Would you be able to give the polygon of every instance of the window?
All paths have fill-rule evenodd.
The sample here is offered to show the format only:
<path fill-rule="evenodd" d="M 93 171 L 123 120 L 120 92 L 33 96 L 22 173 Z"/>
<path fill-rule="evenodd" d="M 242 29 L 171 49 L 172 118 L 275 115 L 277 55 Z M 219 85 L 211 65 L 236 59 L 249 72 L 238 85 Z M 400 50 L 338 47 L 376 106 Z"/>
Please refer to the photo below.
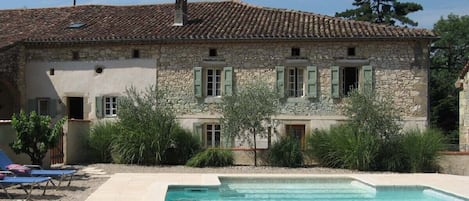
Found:
<path fill-rule="evenodd" d="M 214 57 L 218 56 L 217 51 L 218 50 L 214 48 L 210 48 L 209 51 L 209 55 L 210 57 Z"/>
<path fill-rule="evenodd" d="M 194 94 L 196 98 L 209 97 L 218 97 L 224 95 L 229 96 L 232 94 L 233 86 L 233 67 L 215 68 L 210 68 L 194 67 Z"/>
<path fill-rule="evenodd" d="M 221 70 L 219 69 L 207 69 L 206 72 L 207 84 L 206 91 L 206 95 L 209 96 L 220 96 L 221 94 L 220 88 L 221 84 Z"/>
<path fill-rule="evenodd" d="M 291 51 L 291 56 L 295 57 L 300 56 L 300 48 L 292 48 Z"/>
<path fill-rule="evenodd" d="M 351 91 L 358 88 L 359 78 L 359 72 L 357 67 L 346 67 L 342 69 L 342 94 L 346 96 L 348 96 Z"/>
<path fill-rule="evenodd" d="M 286 125 L 286 131 L 287 135 L 292 136 L 297 140 L 302 150 L 305 146 L 305 125 Z"/>
<path fill-rule="evenodd" d="M 117 115 L 117 97 L 105 97 L 104 100 L 104 113 L 106 117 L 116 117 Z"/>
<path fill-rule="evenodd" d="M 340 98 L 343 96 L 347 96 L 352 90 L 357 89 L 371 91 L 373 90 L 373 66 L 369 65 L 358 67 L 347 67 L 331 66 L 331 98 Z"/>
<path fill-rule="evenodd" d="M 47 99 L 38 99 L 37 104 L 37 111 L 39 115 L 50 115 L 49 108 L 49 101 L 51 100 Z"/>
<path fill-rule="evenodd" d="M 219 124 L 206 124 L 205 127 L 205 139 L 206 147 L 220 147 L 221 133 L 221 128 Z"/>
<path fill-rule="evenodd" d="M 140 58 L 140 50 L 136 49 L 135 48 L 132 52 L 132 58 Z"/>
<path fill-rule="evenodd" d="M 72 51 L 72 60 L 76 61 L 79 60 L 80 56 L 78 51 Z"/>
<path fill-rule="evenodd" d="M 356 51 L 355 47 L 349 47 L 347 50 L 347 56 L 356 56 Z"/>
<path fill-rule="evenodd" d="M 304 69 L 302 68 L 290 68 L 288 69 L 287 82 L 287 92 L 289 97 L 302 97 L 304 93 Z"/>

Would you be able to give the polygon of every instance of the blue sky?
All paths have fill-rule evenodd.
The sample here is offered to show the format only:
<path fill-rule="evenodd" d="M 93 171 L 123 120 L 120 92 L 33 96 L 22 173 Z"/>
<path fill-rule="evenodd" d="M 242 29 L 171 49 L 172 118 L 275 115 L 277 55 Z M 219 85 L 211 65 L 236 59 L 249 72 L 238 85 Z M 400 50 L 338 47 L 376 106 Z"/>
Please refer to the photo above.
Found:
<path fill-rule="evenodd" d="M 459 15 L 469 15 L 469 0 L 401 0 L 401 2 L 407 2 L 407 1 L 419 3 L 424 7 L 424 10 L 410 15 L 411 18 L 419 22 L 419 27 L 432 29 L 434 23 L 440 19 L 440 17 L 446 17 L 448 14 L 453 13 Z M 337 12 L 343 11 L 349 8 L 353 8 L 352 4 L 353 0 L 241 0 L 244 2 L 255 5 L 261 6 L 299 10 L 332 16 Z M 47 7 L 68 6 L 73 4 L 73 0 L 3 0 L 0 5 L 0 9 L 29 8 Z M 77 0 L 77 4 L 104 4 L 117 5 L 140 4 L 149 4 L 175 2 L 172 0 Z M 202 1 L 200 0 L 189 0 L 189 2 Z"/>

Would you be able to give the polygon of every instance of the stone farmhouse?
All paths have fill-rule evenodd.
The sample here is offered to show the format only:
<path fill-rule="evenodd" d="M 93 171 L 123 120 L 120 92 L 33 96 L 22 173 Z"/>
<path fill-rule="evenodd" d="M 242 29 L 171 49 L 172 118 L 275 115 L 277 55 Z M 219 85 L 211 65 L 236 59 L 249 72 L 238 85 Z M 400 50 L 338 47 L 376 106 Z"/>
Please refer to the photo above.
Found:
<path fill-rule="evenodd" d="M 65 135 L 70 137 L 75 124 L 88 124 L 95 121 L 116 118 L 118 97 L 124 95 L 126 87 L 133 86 L 140 89 L 153 85 L 169 88 L 170 97 L 167 101 L 171 103 L 182 126 L 193 131 L 200 136 L 206 147 L 218 146 L 223 135 L 218 122 L 219 115 L 215 104 L 221 101 L 221 96 L 235 93 L 237 89 L 249 82 L 259 79 L 267 80 L 283 97 L 280 113 L 273 118 L 280 122 L 277 129 L 280 133 L 294 135 L 304 143 L 305 135 L 315 128 L 325 128 L 347 119 L 338 110 L 345 96 L 354 88 L 369 88 L 392 95 L 407 127 L 426 127 L 428 123 L 428 102 L 429 45 L 437 36 L 429 30 L 389 26 L 349 20 L 299 11 L 259 7 L 238 1 L 206 2 L 189 3 L 185 0 L 176 0 L 175 4 L 119 6 L 92 5 L 52 8 L 0 10 L 0 119 L 8 119 L 21 109 L 47 114 L 57 118 L 66 114 L 70 119 Z M 259 148 L 267 148 L 267 139 L 260 139 Z"/>

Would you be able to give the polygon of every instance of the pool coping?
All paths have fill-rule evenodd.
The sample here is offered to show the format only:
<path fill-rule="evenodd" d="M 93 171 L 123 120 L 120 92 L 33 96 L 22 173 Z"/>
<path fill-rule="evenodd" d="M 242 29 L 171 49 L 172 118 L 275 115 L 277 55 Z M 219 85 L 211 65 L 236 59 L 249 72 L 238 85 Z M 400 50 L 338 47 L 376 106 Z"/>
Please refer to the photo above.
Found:
<path fill-rule="evenodd" d="M 329 177 L 340 178 L 348 178 L 355 179 L 373 186 L 422 186 L 445 192 L 468 199 L 469 197 L 469 191 L 466 190 L 469 183 L 469 177 L 434 173 L 434 174 L 343 174 L 215 174 L 185 173 L 181 174 L 177 173 L 118 173 L 111 176 L 111 178 L 102 185 L 85 200 L 88 201 L 122 201 L 126 200 L 151 201 L 164 201 L 168 186 L 173 185 L 202 186 L 216 186 L 220 185 L 219 177 L 256 177 L 261 178 L 265 177 L 274 178 L 325 178 Z"/>

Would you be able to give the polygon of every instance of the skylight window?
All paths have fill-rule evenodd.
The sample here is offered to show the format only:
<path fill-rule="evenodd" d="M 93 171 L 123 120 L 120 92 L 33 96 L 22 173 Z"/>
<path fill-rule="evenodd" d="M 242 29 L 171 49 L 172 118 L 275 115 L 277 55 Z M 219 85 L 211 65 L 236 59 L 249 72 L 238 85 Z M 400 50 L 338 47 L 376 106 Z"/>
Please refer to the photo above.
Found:
<path fill-rule="evenodd" d="M 79 22 L 73 22 L 66 28 L 73 29 L 78 29 L 83 27 L 84 25 L 85 27 L 85 23 Z"/>

